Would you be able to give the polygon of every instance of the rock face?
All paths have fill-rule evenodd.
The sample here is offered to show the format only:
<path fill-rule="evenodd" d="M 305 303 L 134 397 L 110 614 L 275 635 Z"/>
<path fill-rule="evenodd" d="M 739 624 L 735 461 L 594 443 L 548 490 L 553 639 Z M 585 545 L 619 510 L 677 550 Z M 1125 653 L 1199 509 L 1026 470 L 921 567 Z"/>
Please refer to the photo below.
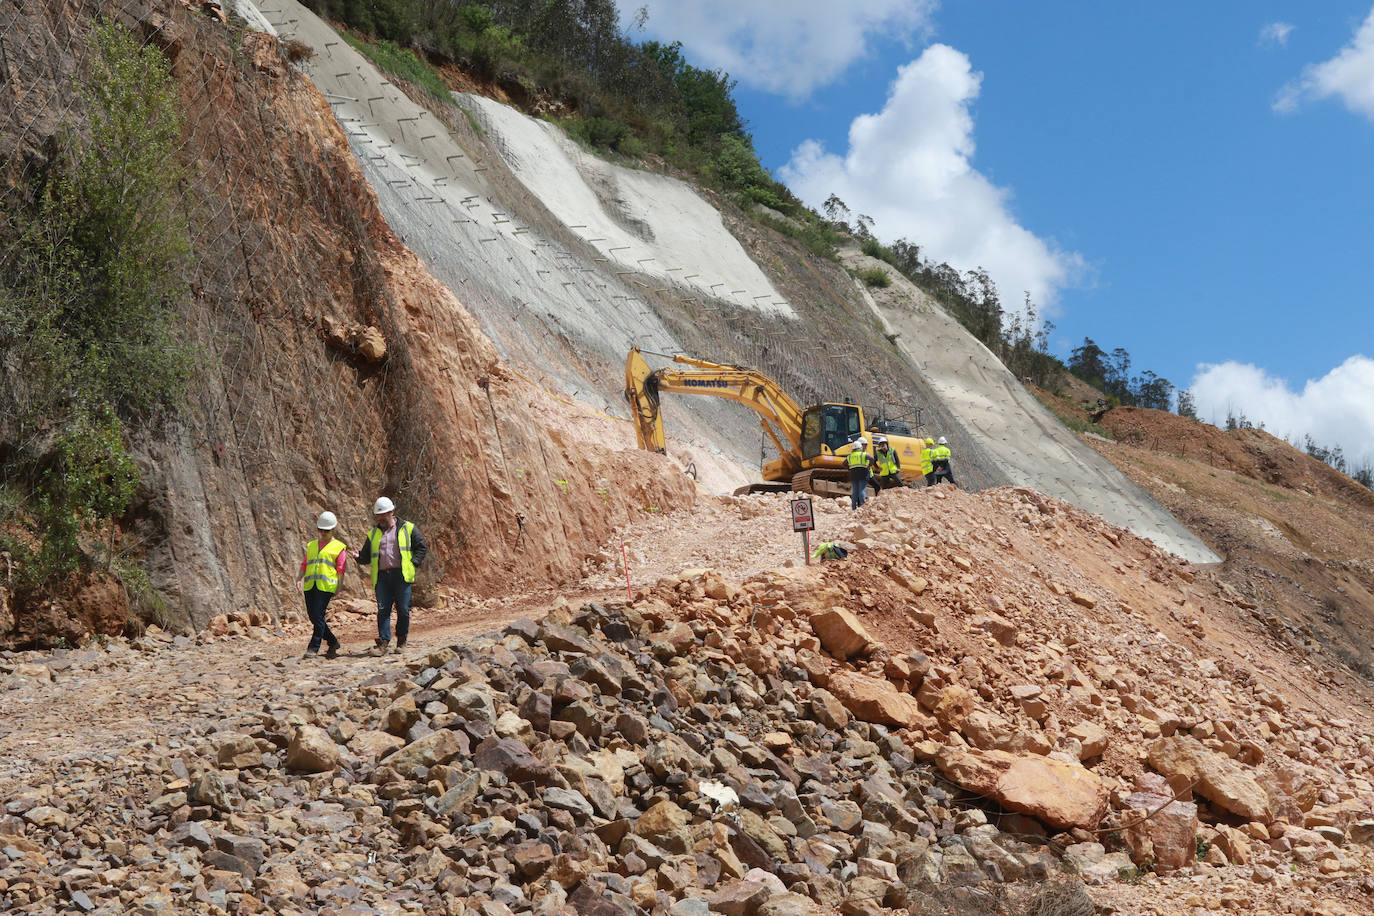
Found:
<path fill-rule="evenodd" d="M 122 5 L 120 20 L 139 34 L 173 34 L 185 127 L 187 168 L 197 181 L 186 206 L 217 219 L 194 220 L 192 291 L 177 329 L 218 371 L 194 375 L 188 401 L 215 407 L 187 412 L 182 421 L 134 444 L 142 473 L 130 542 L 148 545 L 147 568 L 158 592 L 196 626 L 245 606 L 302 612 L 300 600 L 278 571 L 296 566 L 301 545 L 289 532 L 309 532 L 320 507 L 337 511 L 340 536 L 355 547 L 371 523 L 370 505 L 385 490 L 422 530 L 430 548 L 420 585 L 441 581 L 479 588 L 529 577 L 548 582 L 573 578 L 616 526 L 643 514 L 691 505 L 695 486 L 663 457 L 578 441 L 542 423 L 537 412 L 557 402 L 510 372 L 469 311 L 392 233 L 327 101 L 285 57 L 284 47 L 268 35 L 229 28 L 183 5 L 137 0 Z M 0 68 L 14 106 L 0 125 L 0 148 L 42 163 L 63 119 L 79 129 L 82 109 L 67 103 L 93 21 L 69 3 L 0 8 L 0 34 L 34 53 Z M 95 606 L 119 617 L 111 626 L 91 616 L 78 599 L 55 603 L 15 596 L 13 629 L 0 633 L 0 646 L 63 635 L 72 644 L 96 632 L 119 633 L 127 608 L 118 585 Z"/>
<path fill-rule="evenodd" d="M 1058 759 L 1036 755 L 1017 755 L 997 750 L 953 749 L 937 758 L 940 768 L 951 780 L 970 791 L 992 798 L 1009 810 L 1030 815 L 1059 830 L 1077 827 L 1088 829 L 1095 828 L 1107 811 L 1108 793 L 1097 775 L 1080 766 Z"/>
<path fill-rule="evenodd" d="M 1151 767 L 1161 775 L 1181 777 L 1195 784 L 1194 791 L 1219 808 L 1252 821 L 1268 824 L 1273 818 L 1268 795 L 1255 779 L 1239 764 L 1208 749 L 1198 740 L 1190 736 L 1160 738 L 1150 746 L 1148 760 Z"/>

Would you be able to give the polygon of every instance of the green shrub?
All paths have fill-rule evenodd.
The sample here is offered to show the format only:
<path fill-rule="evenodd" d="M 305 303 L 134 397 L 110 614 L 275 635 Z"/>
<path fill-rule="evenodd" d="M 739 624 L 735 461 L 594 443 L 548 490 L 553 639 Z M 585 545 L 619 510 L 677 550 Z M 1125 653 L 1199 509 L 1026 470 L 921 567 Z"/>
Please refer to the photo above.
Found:
<path fill-rule="evenodd" d="M 0 349 L 23 361 L 0 368 L 0 481 L 26 494 L 27 533 L 9 540 L 25 581 L 39 585 L 67 576 L 91 561 L 85 546 L 97 532 L 113 554 L 117 518 L 124 513 L 137 487 L 138 473 L 125 445 L 125 424 L 149 424 L 181 404 L 193 354 L 176 325 L 177 306 L 185 297 L 191 243 L 177 192 L 184 177 L 179 158 L 182 118 L 166 58 L 118 25 L 105 23 L 91 30 L 91 70 L 78 86 L 79 114 L 64 131 L 42 181 L 29 197 L 12 194 L 3 202 L 4 228 L 13 243 L 0 251 Z"/>
<path fill-rule="evenodd" d="M 605 117 L 582 118 L 568 121 L 565 127 L 571 135 L 594 148 L 613 150 L 628 157 L 638 157 L 644 154 L 645 146 L 628 125 Z"/>
<path fill-rule="evenodd" d="M 887 288 L 891 286 L 892 281 L 888 271 L 878 267 L 862 268 L 854 272 L 854 276 L 870 287 L 877 288 Z"/>
<path fill-rule="evenodd" d="M 409 50 L 401 47 L 389 40 L 380 40 L 374 44 L 343 34 L 344 40 L 367 57 L 380 69 L 398 78 L 417 85 L 439 100 L 451 101 L 451 91 L 436 70 Z"/>
<path fill-rule="evenodd" d="M 881 260 L 896 268 L 900 269 L 897 255 L 893 250 L 882 244 L 872 237 L 864 239 L 861 243 L 861 250 L 864 254 Z"/>

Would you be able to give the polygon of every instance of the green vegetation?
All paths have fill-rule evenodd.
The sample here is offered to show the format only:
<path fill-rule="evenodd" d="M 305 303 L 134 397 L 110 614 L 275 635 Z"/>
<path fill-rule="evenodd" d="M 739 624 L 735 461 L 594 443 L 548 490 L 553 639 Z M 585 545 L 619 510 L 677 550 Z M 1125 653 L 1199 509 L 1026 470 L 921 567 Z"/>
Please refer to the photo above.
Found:
<path fill-rule="evenodd" d="M 11 356 L 0 369 L 0 480 L 7 492 L 25 494 L 13 518 L 27 520 L 26 531 L 7 531 L 8 546 L 26 584 L 47 585 L 93 563 L 92 556 L 100 547 L 108 567 L 115 552 L 116 520 L 124 513 L 138 485 L 138 472 L 126 446 L 127 428 L 154 423 L 181 402 L 192 356 L 174 324 L 175 306 L 185 296 L 190 237 L 175 198 L 183 175 L 177 166 L 181 118 L 166 59 L 115 24 L 102 24 L 91 33 L 92 70 L 77 89 L 86 127 L 68 126 L 45 167 L 29 186 L 11 189 L 0 205 L 0 350 Z"/>
<path fill-rule="evenodd" d="M 887 271 L 877 267 L 858 269 L 853 273 L 855 277 L 870 287 L 879 288 L 887 288 L 891 286 L 892 280 Z"/>
<path fill-rule="evenodd" d="M 755 220 L 761 224 L 797 241 L 816 256 L 832 260 L 836 259 L 836 248 L 842 237 L 829 223 L 807 212 L 797 219 L 769 215 L 765 210 L 754 213 Z"/>
<path fill-rule="evenodd" d="M 438 99 L 446 101 L 451 100 L 451 93 L 439 73 L 430 65 L 416 56 L 413 52 L 387 40 L 371 43 L 343 33 L 344 40 L 371 60 L 378 68 L 406 81 L 416 84 Z"/>
<path fill-rule="evenodd" d="M 560 121 L 570 134 L 589 146 L 635 159 L 653 156 L 747 202 L 761 203 L 802 221 L 817 219 L 761 166 L 732 95 L 735 84 L 724 71 L 703 69 L 686 62 L 680 43 L 634 42 L 621 30 L 614 0 L 583 0 L 575 4 L 530 0 L 492 0 L 483 4 L 424 0 L 305 0 L 312 9 L 374 39 L 354 44 L 382 67 L 446 99 L 441 78 L 424 60 L 451 62 L 527 101 L 539 96 L 556 101 L 570 112 Z"/>

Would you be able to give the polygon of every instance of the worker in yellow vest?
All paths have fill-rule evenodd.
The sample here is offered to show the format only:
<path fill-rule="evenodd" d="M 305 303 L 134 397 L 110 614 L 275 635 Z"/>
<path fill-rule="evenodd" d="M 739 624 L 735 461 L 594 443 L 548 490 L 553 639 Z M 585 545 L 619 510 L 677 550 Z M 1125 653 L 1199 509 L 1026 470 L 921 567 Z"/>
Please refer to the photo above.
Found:
<path fill-rule="evenodd" d="M 935 482 L 938 483 L 942 479 L 948 480 L 951 484 L 957 486 L 950 466 L 951 454 L 946 438 L 942 436 L 932 452 L 932 459 Z"/>
<path fill-rule="evenodd" d="M 866 451 L 868 443 L 865 438 L 861 437 L 852 443 L 853 448 L 846 458 L 846 465 L 849 473 L 851 485 L 851 509 L 857 509 L 866 502 L 866 492 L 872 460 L 872 456 Z"/>
<path fill-rule="evenodd" d="M 405 649 L 410 621 L 411 593 L 417 570 L 427 554 L 427 547 L 419 530 L 412 522 L 397 520 L 394 502 L 384 495 L 376 501 L 373 508 L 376 523 L 356 555 L 360 569 L 367 564 L 377 601 L 377 620 L 378 634 L 373 654 L 380 655 L 388 652 L 391 639 L 391 610 L 394 605 L 396 616 L 396 652 Z"/>
<path fill-rule="evenodd" d="M 929 437 L 924 440 L 924 447 L 921 453 L 922 470 L 925 480 L 926 486 L 933 486 L 935 482 L 934 478 L 933 455 L 933 451 L 935 444 L 934 439 Z"/>
<path fill-rule="evenodd" d="M 873 458 L 875 467 L 874 480 L 875 489 L 879 493 L 886 489 L 900 488 L 902 484 L 899 474 L 901 466 L 899 457 L 895 450 L 891 447 L 888 439 L 882 435 L 876 435 L 874 439 L 874 453 Z"/>
<path fill-rule="evenodd" d="M 296 581 L 297 588 L 303 592 L 308 617 L 312 625 L 312 635 L 304 656 L 308 658 L 317 655 L 323 643 L 327 643 L 326 657 L 332 659 L 338 656 L 339 642 L 326 623 L 326 608 L 342 583 L 347 566 L 347 544 L 333 536 L 338 521 L 334 513 L 324 510 L 317 519 L 317 538 L 307 543 Z"/>

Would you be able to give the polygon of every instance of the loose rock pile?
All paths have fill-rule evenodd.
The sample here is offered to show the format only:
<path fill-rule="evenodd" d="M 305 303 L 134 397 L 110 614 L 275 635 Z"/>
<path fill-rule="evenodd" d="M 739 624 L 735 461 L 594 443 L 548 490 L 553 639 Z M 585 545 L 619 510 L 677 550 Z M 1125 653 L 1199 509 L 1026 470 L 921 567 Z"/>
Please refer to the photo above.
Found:
<path fill-rule="evenodd" d="M 304 664 L 263 654 L 264 631 L 251 620 L 226 621 L 223 647 L 241 646 L 249 692 L 193 666 L 211 646 L 158 633 L 111 651 L 0 660 L 0 689 L 33 703 L 58 687 L 82 691 L 91 669 L 185 659 L 184 692 L 198 717 L 125 751 L 69 759 L 5 797 L 0 818 L 0 906 L 20 911 L 201 912 L 728 914 L 935 912 L 1090 913 L 1094 900 L 1121 913 L 1198 913 L 1222 907 L 1322 915 L 1369 910 L 1372 744 L 1352 721 L 1294 706 L 1265 683 L 1280 667 L 1254 673 L 1187 647 L 1192 621 L 1223 601 L 1189 570 L 1128 535 L 1020 490 L 986 496 L 982 524 L 960 517 L 962 496 L 928 500 L 919 518 L 898 500 L 855 518 L 849 561 L 766 572 L 738 583 L 701 568 L 667 575 L 626 605 L 568 607 L 417 660 L 385 659 Z M 1059 568 L 1029 546 L 1044 538 L 1070 553 Z M 1070 554 L 1084 538 L 1105 557 L 1093 570 Z"/>
<path fill-rule="evenodd" d="M 834 912 L 876 914 L 951 895 L 976 898 L 991 882 L 1040 881 L 1059 870 L 1047 847 L 1006 837 L 977 809 L 958 806 L 891 728 L 858 720 L 799 667 L 772 665 L 757 674 L 708 645 L 710 628 L 648 615 L 635 606 L 611 610 L 594 605 L 538 623 L 524 620 L 470 646 L 447 648 L 310 708 L 268 708 L 239 730 L 215 733 L 131 775 L 110 760 L 88 781 L 36 788 L 6 801 L 0 828 L 0 901 L 18 912 L 40 912 L 70 905 L 85 911 L 339 912 L 784 914 Z"/>

